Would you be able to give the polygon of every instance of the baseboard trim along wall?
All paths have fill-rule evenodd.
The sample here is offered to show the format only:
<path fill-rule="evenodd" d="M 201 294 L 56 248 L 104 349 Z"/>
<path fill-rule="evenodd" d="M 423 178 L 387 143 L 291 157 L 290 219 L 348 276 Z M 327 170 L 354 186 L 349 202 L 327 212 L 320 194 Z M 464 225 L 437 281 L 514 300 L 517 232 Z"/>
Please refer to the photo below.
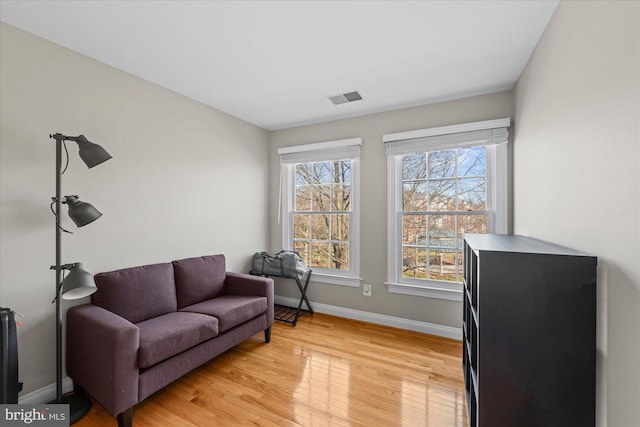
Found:
<path fill-rule="evenodd" d="M 312 303 L 312 307 L 316 312 L 377 324 L 388 326 L 460 340 L 462 339 L 462 330 L 458 328 L 384 315 L 319 303 Z M 56 396 L 56 387 L 54 383 L 19 397 L 19 404 L 42 404 L 53 401 Z M 299 301 L 293 298 L 279 296 L 275 295 L 275 304 L 293 307 L 296 307 Z M 72 392 L 73 386 L 72 380 L 68 377 L 65 377 L 62 384 L 64 393 Z"/>
<path fill-rule="evenodd" d="M 462 330 L 458 328 L 407 319 L 391 316 L 351 309 L 319 303 L 310 302 L 314 311 L 320 313 L 328 314 L 351 319 L 403 329 L 435 335 L 460 340 L 462 339 Z M 297 307 L 299 301 L 293 298 L 285 297 L 275 295 L 275 304 L 293 307 Z"/>
<path fill-rule="evenodd" d="M 56 384 L 53 383 L 31 392 L 23 396 L 19 396 L 18 403 L 28 405 L 45 404 L 56 399 Z M 63 394 L 67 393 L 73 390 L 73 382 L 68 376 L 62 379 L 62 388 Z"/>

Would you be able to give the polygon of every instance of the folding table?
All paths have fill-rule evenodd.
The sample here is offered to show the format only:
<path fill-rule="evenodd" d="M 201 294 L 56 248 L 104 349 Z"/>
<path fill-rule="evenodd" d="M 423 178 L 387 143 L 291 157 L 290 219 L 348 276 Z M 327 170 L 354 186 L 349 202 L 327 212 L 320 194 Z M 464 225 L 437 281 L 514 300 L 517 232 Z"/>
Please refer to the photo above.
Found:
<path fill-rule="evenodd" d="M 296 326 L 299 317 L 305 313 L 313 314 L 313 310 L 309 300 L 306 294 L 309 284 L 312 270 L 308 269 L 304 275 L 287 275 L 265 274 L 252 271 L 249 273 L 266 277 L 274 277 L 294 279 L 301 294 L 297 308 L 281 306 L 276 306 L 275 311 L 275 319 L 284 322 L 290 323 L 294 326 Z M 306 303 L 307 309 L 302 309 L 303 302 Z M 300 278 L 305 278 L 303 286 Z"/>

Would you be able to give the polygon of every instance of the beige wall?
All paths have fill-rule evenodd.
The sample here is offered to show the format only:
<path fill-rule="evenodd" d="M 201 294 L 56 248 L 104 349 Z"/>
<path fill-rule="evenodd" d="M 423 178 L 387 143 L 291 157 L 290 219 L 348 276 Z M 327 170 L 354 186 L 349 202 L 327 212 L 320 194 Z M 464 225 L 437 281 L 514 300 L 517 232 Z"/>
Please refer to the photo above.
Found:
<path fill-rule="evenodd" d="M 598 418 L 600 426 L 624 427 L 638 425 L 640 396 L 640 152 L 640 84 L 639 54 L 640 50 L 640 2 L 572 2 L 562 1 L 556 11 L 515 89 L 516 112 L 514 150 L 514 228 L 516 232 L 566 245 L 597 256 L 599 264 L 598 303 Z"/>
<path fill-rule="evenodd" d="M 123 267 L 215 253 L 225 253 L 229 269 L 247 271 L 251 253 L 267 244 L 267 225 L 268 135 L 266 131 L 133 76 L 6 25 L 1 24 L 0 49 L 0 155 L 0 304 L 25 314 L 24 326 L 19 329 L 20 380 L 24 382 L 23 395 L 53 383 L 55 379 L 54 305 L 50 303 L 55 293 L 54 274 L 48 267 L 55 263 L 54 218 L 49 209 L 50 198 L 55 194 L 55 143 L 48 138 L 49 133 L 82 134 L 102 145 L 113 155 L 113 159 L 90 170 L 79 160 L 76 143 L 69 143 L 70 165 L 63 178 L 63 194 L 78 194 L 103 212 L 103 218 L 78 230 L 64 213 L 63 226 L 75 233 L 63 236 L 63 262 L 81 261 L 94 273 Z"/>
<path fill-rule="evenodd" d="M 387 247 L 386 230 L 387 224 L 386 157 L 382 138 L 383 134 L 513 116 L 511 91 L 494 94 L 371 115 L 362 117 L 294 128 L 272 132 L 270 136 L 270 191 L 272 195 L 270 209 L 270 251 L 281 250 L 281 226 L 277 223 L 278 205 L 279 159 L 276 151 L 280 147 L 357 137 L 363 138 L 361 169 L 361 275 L 363 283 L 372 284 L 372 297 L 362 296 L 362 288 L 358 288 L 311 282 L 309 295 L 313 302 L 362 311 L 452 327 L 461 327 L 461 303 L 423 297 L 415 297 L 389 293 L 386 285 Z M 276 294 L 295 298 L 299 294 L 292 281 L 278 280 Z"/>

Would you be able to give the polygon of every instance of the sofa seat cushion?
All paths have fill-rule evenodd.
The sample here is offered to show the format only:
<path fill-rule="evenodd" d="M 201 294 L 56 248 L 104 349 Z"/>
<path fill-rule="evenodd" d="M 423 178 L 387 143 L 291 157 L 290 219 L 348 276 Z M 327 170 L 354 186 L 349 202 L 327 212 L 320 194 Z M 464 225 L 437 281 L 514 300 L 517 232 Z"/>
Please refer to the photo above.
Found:
<path fill-rule="evenodd" d="M 189 312 L 173 312 L 141 322 L 135 325 L 139 328 L 139 335 L 138 368 L 145 368 L 153 365 L 218 335 L 218 319 L 209 315 Z"/>
<path fill-rule="evenodd" d="M 213 316 L 219 319 L 219 329 L 220 333 L 230 329 L 259 315 L 267 311 L 267 297 L 229 295 L 225 295 L 186 307 L 179 311 L 186 312 L 200 313 Z"/>

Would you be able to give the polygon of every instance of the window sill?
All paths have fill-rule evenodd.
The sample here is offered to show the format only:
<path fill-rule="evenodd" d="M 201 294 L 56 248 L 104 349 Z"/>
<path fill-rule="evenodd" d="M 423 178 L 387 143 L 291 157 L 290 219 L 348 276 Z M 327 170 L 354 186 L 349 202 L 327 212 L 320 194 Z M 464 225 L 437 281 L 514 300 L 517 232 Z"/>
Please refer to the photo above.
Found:
<path fill-rule="evenodd" d="M 314 282 L 324 283 L 337 285 L 355 287 L 360 287 L 361 282 L 363 278 L 345 276 L 331 275 L 324 273 L 317 272 L 313 271 L 311 277 L 311 281 Z"/>
<path fill-rule="evenodd" d="M 456 301 L 462 301 L 463 292 L 461 284 L 456 289 L 450 288 L 445 288 L 441 285 L 436 284 L 416 285 L 386 282 L 386 284 L 390 293 L 394 293 L 408 295 L 425 297 Z"/>

